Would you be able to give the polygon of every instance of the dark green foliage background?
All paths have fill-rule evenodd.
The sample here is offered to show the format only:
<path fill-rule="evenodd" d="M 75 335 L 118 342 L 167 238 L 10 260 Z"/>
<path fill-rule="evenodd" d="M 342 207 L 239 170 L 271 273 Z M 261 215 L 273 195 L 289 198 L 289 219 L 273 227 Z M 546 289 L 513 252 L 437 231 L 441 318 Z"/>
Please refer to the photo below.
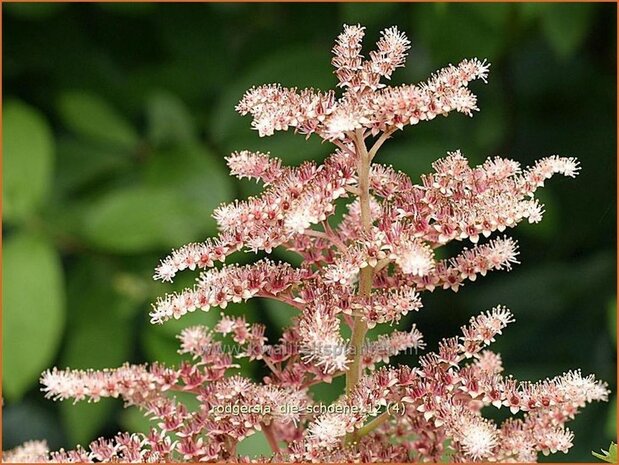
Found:
<path fill-rule="evenodd" d="M 615 4 L 102 4 L 4 4 L 3 256 L 3 449 L 28 439 L 47 438 L 53 448 L 74 446 L 120 430 L 146 427 L 136 412 L 122 409 L 120 401 L 107 400 L 95 405 L 45 401 L 36 381 L 40 372 L 50 366 L 96 368 L 156 360 L 177 363 L 175 334 L 183 326 L 216 320 L 217 310 L 157 327 L 148 324 L 149 303 L 172 287 L 151 281 L 152 269 L 167 250 L 215 233 L 210 211 L 221 202 L 257 192 L 256 185 L 227 177 L 223 156 L 237 149 L 267 150 L 293 164 L 308 158 L 322 159 L 332 147 L 288 133 L 260 139 L 233 107 L 249 86 L 275 81 L 290 86 L 334 87 L 329 51 L 344 22 L 366 24 L 368 50 L 382 28 L 395 24 L 408 33 L 414 45 L 408 65 L 394 76 L 395 82 L 417 82 L 445 64 L 476 56 L 492 61 L 489 85 L 473 83 L 481 110 L 473 119 L 456 114 L 401 131 L 385 147 L 379 161 L 393 164 L 416 179 L 437 158 L 458 147 L 476 164 L 488 156 L 506 155 L 527 164 L 539 157 L 556 153 L 579 157 L 583 170 L 577 179 L 555 178 L 539 193 L 547 212 L 542 224 L 519 226 L 512 234 L 520 240 L 522 264 L 510 273 L 497 273 L 467 285 L 457 294 L 441 290 L 425 297 L 425 307 L 401 326 L 417 322 L 432 349 L 441 337 L 454 335 L 470 316 L 500 303 L 511 307 L 517 320 L 492 347 L 502 353 L 506 371 L 520 378 L 537 379 L 577 367 L 596 374 L 615 388 L 616 231 Z M 552 460 L 591 461 L 590 450 L 607 446 L 616 433 L 613 403 L 590 406 L 572 425 L 577 437 L 570 455 L 553 455 Z M 271 337 L 293 311 L 257 300 L 231 309 L 267 323 Z M 255 454 L 263 445 L 258 434 L 243 449 Z M 333 399 L 341 385 L 316 392 L 321 399 Z M 186 272 L 177 286 L 188 285 L 196 275 Z M 260 367 L 242 367 L 244 372 L 259 378 Z M 399 361 L 414 363 L 414 356 Z"/>

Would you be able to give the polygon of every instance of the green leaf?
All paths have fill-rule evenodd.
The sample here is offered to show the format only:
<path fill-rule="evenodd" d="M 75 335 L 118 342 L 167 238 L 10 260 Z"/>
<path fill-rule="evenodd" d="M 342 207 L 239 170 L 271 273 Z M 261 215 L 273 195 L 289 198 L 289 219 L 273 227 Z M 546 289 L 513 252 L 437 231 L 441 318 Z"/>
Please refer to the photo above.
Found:
<path fill-rule="evenodd" d="M 154 12 L 157 7 L 155 4 L 146 2 L 125 3 L 119 2 L 112 2 L 106 3 L 100 2 L 93 5 L 107 12 L 130 16 L 136 16 Z"/>
<path fill-rule="evenodd" d="M 521 19 L 526 23 L 533 21 L 545 15 L 545 11 L 550 5 L 546 3 L 523 2 L 521 3 L 515 4 Z"/>
<path fill-rule="evenodd" d="M 18 101 L 10 100 L 4 105 L 3 125 L 3 219 L 10 221 L 21 220 L 32 213 L 41 206 L 50 189 L 53 166 L 54 141 L 48 124 L 43 115 L 36 109 Z"/>
<path fill-rule="evenodd" d="M 443 443 L 443 453 L 441 454 L 440 463 L 452 463 L 452 456 L 454 455 L 455 451 L 451 445 L 451 440 L 445 440 Z"/>
<path fill-rule="evenodd" d="M 138 407 L 130 407 L 122 412 L 120 423 L 124 430 L 139 433 L 148 434 L 153 427 L 156 427 L 157 420 L 150 420 L 144 416 L 144 413 Z"/>
<path fill-rule="evenodd" d="M 49 408 L 49 401 L 41 402 L 41 395 L 39 394 L 36 399 L 32 398 L 27 398 L 18 403 L 10 403 L 3 406 L 2 412 L 3 444 L 4 448 L 8 448 L 34 439 L 45 439 L 53 447 L 64 443 L 64 438 L 62 429 L 58 427 L 58 421 L 56 416 L 54 410 Z"/>
<path fill-rule="evenodd" d="M 109 419 L 114 406 L 118 406 L 121 402 L 117 399 L 105 398 L 95 403 L 83 402 L 73 403 L 67 400 L 60 405 L 60 413 L 65 430 L 66 428 L 69 443 L 67 447 L 74 447 L 88 444 L 97 438 L 102 428 Z"/>
<path fill-rule="evenodd" d="M 596 452 L 592 451 L 592 455 L 599 459 L 600 459 L 609 463 L 617 463 L 617 445 L 612 441 L 610 445 L 608 451 L 602 449 L 601 454 Z"/>
<path fill-rule="evenodd" d="M 76 134 L 96 140 L 115 144 L 120 148 L 131 149 L 135 147 L 139 141 L 139 137 L 129 122 L 106 101 L 101 97 L 92 93 L 81 91 L 70 91 L 61 95 L 58 104 L 61 119 L 67 128 Z"/>
<path fill-rule="evenodd" d="M 556 196 L 550 188 L 536 191 L 535 196 L 544 207 L 544 212 L 542 221 L 537 223 L 531 223 L 524 221 L 518 225 L 519 231 L 531 237 L 535 237 L 550 241 L 557 233 L 563 223 L 561 216 L 561 212 L 558 206 L 559 202 Z"/>
<path fill-rule="evenodd" d="M 112 280 L 115 271 L 108 263 L 93 259 L 81 259 L 71 268 L 72 272 L 68 278 L 68 306 L 70 317 L 69 330 L 61 360 L 61 366 L 77 369 L 94 369 L 113 368 L 119 366 L 129 358 L 132 338 L 131 327 L 123 316 L 128 312 L 122 309 L 126 304 L 127 299 L 115 292 Z M 86 444 L 95 439 L 108 418 L 116 402 L 104 399 L 96 403 L 81 402 L 74 405 L 68 402 L 61 403 L 60 411 L 72 446 L 79 444 Z"/>
<path fill-rule="evenodd" d="M 419 42 L 428 48 L 429 53 L 435 66 L 444 66 L 451 62 L 457 63 L 464 58 L 469 58 L 475 56 L 492 60 L 498 56 L 507 38 L 506 29 L 511 5 L 499 3 L 486 4 L 470 3 L 450 3 L 445 6 L 438 4 L 420 3 L 415 6 L 413 29 L 419 37 Z M 437 31 L 449 31 L 449 33 L 437 33 Z"/>
<path fill-rule="evenodd" d="M 172 337 L 162 334 L 150 327 L 143 329 L 141 336 L 141 345 L 148 361 L 162 363 L 168 366 L 178 366 L 183 358 L 178 352 L 179 346 L 179 341 Z"/>
<path fill-rule="evenodd" d="M 329 143 L 325 143 L 315 135 L 306 140 L 304 136 L 297 134 L 292 130 L 285 132 L 276 132 L 273 136 L 267 137 L 259 137 L 256 131 L 250 129 L 251 118 L 247 117 L 241 117 L 239 114 L 239 120 L 247 127 L 241 128 L 235 136 L 222 143 L 227 152 L 244 149 L 254 151 L 269 152 L 274 156 L 281 158 L 286 165 L 297 165 L 307 160 L 321 160 L 333 150 L 333 146 Z"/>
<path fill-rule="evenodd" d="M 66 7 L 66 3 L 53 3 L 49 2 L 41 3 L 15 3 L 5 4 L 4 8 L 13 16 L 29 20 L 43 20 L 48 19 Z"/>
<path fill-rule="evenodd" d="M 332 73 L 329 54 L 304 45 L 280 50 L 267 57 L 245 71 L 240 79 L 227 85 L 212 113 L 209 128 L 212 137 L 228 152 L 242 149 L 268 151 L 281 158 L 287 163 L 298 163 L 303 160 L 319 158 L 327 154 L 331 148 L 331 144 L 324 144 L 315 136 L 306 141 L 303 135 L 294 134 L 292 130 L 278 133 L 271 137 L 259 138 L 256 132 L 250 128 L 251 119 L 247 116 L 243 117 L 235 112 L 235 106 L 247 90 L 257 84 L 278 82 L 287 87 L 312 87 L 320 89 L 327 89 L 336 85 Z"/>
<path fill-rule="evenodd" d="M 155 153 L 149 159 L 145 174 L 145 183 L 154 188 L 162 188 L 174 190 L 179 197 L 179 201 L 188 215 L 184 220 L 190 224 L 193 234 L 188 240 L 201 240 L 205 237 L 216 233 L 216 224 L 212 216 L 213 210 L 223 202 L 232 200 L 233 194 L 232 182 L 231 178 L 223 167 L 223 162 L 217 159 L 215 155 L 200 146 L 196 146 L 189 148 L 178 148 Z M 170 245 L 179 246 L 181 241 Z"/>
<path fill-rule="evenodd" d="M 183 359 L 188 357 L 178 354 L 180 343 L 177 336 L 185 328 L 198 325 L 213 328 L 219 320 L 222 313 L 233 317 L 244 316 L 249 323 L 263 321 L 254 300 L 228 305 L 225 310 L 213 308 L 206 312 L 198 310 L 185 315 L 178 320 L 172 319 L 160 325 L 149 325 L 142 331 L 141 338 L 142 348 L 148 360 L 161 362 L 171 365 L 177 365 Z M 246 358 L 235 358 L 234 363 L 241 366 L 231 372 L 256 379 L 255 374 L 258 364 L 250 361 Z M 236 344 L 232 341 L 230 336 L 223 338 L 217 335 L 216 340 L 222 340 L 226 350 L 232 351 L 236 349 Z M 186 283 L 182 286 L 173 286 L 178 291 L 190 283 Z M 175 281 L 183 280 L 182 276 L 187 276 L 186 272 Z"/>
<path fill-rule="evenodd" d="M 177 320 L 171 320 L 166 322 L 161 325 L 154 325 L 150 324 L 142 332 L 142 346 L 148 360 L 160 362 L 170 365 L 174 365 L 178 366 L 179 362 L 188 356 L 181 356 L 178 352 L 180 345 L 178 337 L 182 329 L 193 326 L 202 325 L 211 328 L 216 324 L 219 319 L 219 313 L 216 309 L 212 309 L 208 312 L 204 312 L 199 310 L 188 314 Z"/>
<path fill-rule="evenodd" d="M 162 362 L 169 365 L 178 365 L 181 360 L 188 357 L 178 354 L 180 343 L 178 336 L 183 329 L 188 327 L 200 325 L 211 328 L 215 326 L 220 317 L 220 309 L 214 308 L 206 312 L 198 310 L 192 313 L 186 314 L 182 318 L 169 320 L 160 325 L 149 324 L 141 330 L 141 341 L 142 348 L 148 360 Z M 188 270 L 178 276 L 173 284 L 165 286 L 166 290 L 158 292 L 158 295 L 173 292 L 180 292 L 185 288 L 195 285 L 195 275 Z"/>
<path fill-rule="evenodd" d="M 271 255 L 278 260 L 282 260 L 296 267 L 300 267 L 302 265 L 303 261 L 302 257 L 295 252 L 291 251 L 287 249 L 282 246 L 275 248 Z M 339 213 L 336 209 L 336 215 Z M 339 210 L 343 212 L 342 208 Z"/>
<path fill-rule="evenodd" d="M 210 153 L 197 146 L 192 148 L 180 149 L 154 153 L 147 162 L 143 184 L 112 190 L 93 202 L 84 218 L 83 233 L 90 242 L 98 247 L 114 252 L 141 252 L 154 249 L 176 247 L 188 242 L 203 240 L 216 232 L 216 225 L 211 215 L 213 210 L 222 202 L 231 199 L 231 184 L 223 169 Z"/>
<path fill-rule="evenodd" d="M 129 168 L 131 160 L 126 155 L 116 150 L 108 144 L 71 138 L 62 138 L 57 145 L 57 161 L 56 188 L 63 191 L 71 192 L 79 189 L 106 176 Z"/>
<path fill-rule="evenodd" d="M 607 417 L 606 426 L 605 430 L 609 437 L 617 437 L 617 418 L 616 414 L 617 410 L 617 396 L 615 395 L 612 399 L 608 408 L 608 412 Z"/>
<path fill-rule="evenodd" d="M 199 310 L 189 313 L 178 319 L 172 319 L 160 325 L 149 325 L 149 327 L 156 333 L 167 337 L 175 341 L 178 350 L 179 342 L 177 337 L 184 328 L 200 325 L 212 328 L 216 325 L 220 318 L 221 309 L 213 308 L 206 312 Z"/>
<path fill-rule="evenodd" d="M 345 24 L 355 24 L 359 23 L 368 27 L 371 26 L 382 25 L 386 18 L 394 12 L 398 8 L 398 4 L 389 2 L 371 3 L 350 3 L 346 2 L 338 4 L 342 20 Z"/>
<path fill-rule="evenodd" d="M 93 204 L 84 219 L 83 232 L 87 240 L 96 246 L 112 252 L 138 252 L 167 247 L 181 243 L 193 236 L 193 229 L 184 213 L 185 207 L 176 191 L 169 189 L 158 189 L 149 187 L 137 186 L 112 191 Z"/>
<path fill-rule="evenodd" d="M 174 145 L 172 144 L 190 145 L 196 142 L 197 139 L 195 125 L 191 115 L 182 101 L 175 96 L 171 94 L 163 92 L 153 94 L 149 99 L 147 106 L 148 128 L 148 136 L 153 145 L 157 146 Z"/>
<path fill-rule="evenodd" d="M 542 29 L 555 53 L 560 57 L 566 58 L 572 55 L 582 44 L 586 38 L 592 22 L 591 19 L 593 15 L 593 5 L 584 3 L 566 4 L 557 4 L 547 5 L 543 11 L 542 20 Z"/>
<path fill-rule="evenodd" d="M 63 332 L 65 317 L 65 297 L 62 268 L 57 251 L 45 240 L 22 232 L 5 241 L 3 260 L 3 376 L 4 395 L 12 401 L 17 400 L 30 388 L 34 386 L 40 374 L 54 359 Z"/>
<path fill-rule="evenodd" d="M 86 320 L 72 327 L 67 339 L 62 360 L 62 364 L 69 367 L 83 369 L 90 368 L 95 369 L 112 368 L 120 365 L 128 359 L 130 344 L 131 328 L 126 321 L 110 308 L 115 303 L 112 298 L 88 305 L 87 301 L 95 301 L 91 298 L 84 298 L 84 310 L 88 315 Z M 102 298 L 111 296 L 107 294 L 92 292 L 92 289 L 86 289 L 94 296 L 98 295 Z"/>
<path fill-rule="evenodd" d="M 333 379 L 331 384 L 323 383 L 317 384 L 310 387 L 310 391 L 313 399 L 317 402 L 321 402 L 327 404 L 331 403 L 338 399 L 345 389 L 345 376 L 340 376 Z"/>
<path fill-rule="evenodd" d="M 617 341 L 617 333 L 616 329 L 617 323 L 617 301 L 615 296 L 608 304 L 608 319 L 609 331 L 615 345 Z"/>
<path fill-rule="evenodd" d="M 285 303 L 271 299 L 262 299 L 268 319 L 272 322 L 277 330 L 278 334 L 281 334 L 283 329 L 290 326 L 293 318 L 299 314 L 298 310 Z"/>
<path fill-rule="evenodd" d="M 238 455 L 243 455 L 248 456 L 251 458 L 257 458 L 262 456 L 267 457 L 271 457 L 273 453 L 264 434 L 261 432 L 257 432 L 239 442 L 237 446 L 237 451 Z"/>
<path fill-rule="evenodd" d="M 123 429 L 127 431 L 148 434 L 153 427 L 155 427 L 160 420 L 156 419 L 150 420 L 144 415 L 147 413 L 134 406 L 132 406 L 124 410 L 121 415 L 120 422 Z M 184 393 L 180 392 L 173 395 L 172 397 L 176 399 L 186 407 L 191 412 L 198 411 L 200 404 L 197 400 L 195 395 L 191 393 Z"/>

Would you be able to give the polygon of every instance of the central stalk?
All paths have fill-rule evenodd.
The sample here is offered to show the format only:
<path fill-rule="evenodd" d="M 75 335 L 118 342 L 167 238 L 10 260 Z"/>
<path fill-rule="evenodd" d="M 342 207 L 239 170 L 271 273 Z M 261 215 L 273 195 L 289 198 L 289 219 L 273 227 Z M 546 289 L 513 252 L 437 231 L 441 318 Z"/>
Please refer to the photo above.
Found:
<path fill-rule="evenodd" d="M 370 233 L 372 222 L 370 206 L 369 179 L 370 166 L 371 160 L 365 144 L 362 130 L 356 130 L 354 141 L 358 159 L 357 164 L 357 169 L 359 188 L 360 213 L 361 225 L 364 231 Z M 349 395 L 357 384 L 360 378 L 362 370 L 361 363 L 361 358 L 366 334 L 368 329 L 366 324 L 360 316 L 356 316 L 354 320 L 351 339 L 352 361 L 346 376 L 346 391 Z M 373 268 L 369 265 L 361 269 L 359 280 L 358 295 L 365 297 L 370 296 L 372 287 L 373 275 Z"/>

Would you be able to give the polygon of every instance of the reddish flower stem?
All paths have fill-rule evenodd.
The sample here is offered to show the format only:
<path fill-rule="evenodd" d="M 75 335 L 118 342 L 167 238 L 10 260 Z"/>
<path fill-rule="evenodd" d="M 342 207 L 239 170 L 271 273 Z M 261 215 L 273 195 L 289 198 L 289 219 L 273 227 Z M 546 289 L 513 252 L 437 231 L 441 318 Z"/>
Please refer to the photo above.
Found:
<path fill-rule="evenodd" d="M 358 168 L 360 213 L 362 226 L 365 231 L 370 231 L 372 223 L 370 205 L 369 182 L 369 173 L 371 161 L 364 141 L 362 132 L 358 130 L 354 138 L 358 161 Z M 346 391 L 348 395 L 353 391 L 359 380 L 362 372 L 361 359 L 363 347 L 368 328 L 366 323 L 360 316 L 356 316 L 354 321 L 351 339 L 352 360 L 346 376 Z M 358 293 L 362 296 L 368 296 L 371 294 L 373 275 L 373 267 L 367 266 L 360 271 L 359 286 Z M 351 438 L 348 434 L 346 439 L 347 443 Z"/>
<path fill-rule="evenodd" d="M 261 423 L 262 429 L 263 432 L 274 454 L 280 452 L 279 446 L 272 430 L 272 428 L 271 424 L 269 424 Z"/>

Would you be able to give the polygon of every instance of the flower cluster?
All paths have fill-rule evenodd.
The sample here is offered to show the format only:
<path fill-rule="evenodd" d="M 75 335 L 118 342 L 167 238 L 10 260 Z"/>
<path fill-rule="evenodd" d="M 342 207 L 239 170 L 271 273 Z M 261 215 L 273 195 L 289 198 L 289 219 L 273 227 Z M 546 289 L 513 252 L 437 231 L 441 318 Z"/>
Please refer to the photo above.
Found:
<path fill-rule="evenodd" d="M 288 263 L 275 264 L 267 260 L 263 260 L 247 266 L 230 266 L 220 270 L 212 269 L 201 274 L 197 285 L 180 293 L 171 294 L 159 299 L 153 307 L 151 318 L 151 323 L 161 323 L 171 318 L 177 319 L 189 312 L 199 309 L 207 311 L 212 307 L 219 307 L 225 309 L 229 302 L 238 303 L 253 297 L 262 297 L 283 298 L 290 295 L 289 291 L 292 287 L 300 284 L 303 279 L 308 279 L 312 274 L 311 270 L 305 269 L 293 269 Z"/>
<path fill-rule="evenodd" d="M 307 428 L 302 446 L 295 449 L 294 458 L 298 461 L 312 461 L 332 460 L 335 448 L 338 460 L 350 462 L 364 459 L 371 450 L 375 459 L 403 462 L 424 460 L 439 461 L 446 441 L 451 440 L 452 458 L 462 461 L 504 461 L 529 462 L 535 459 L 537 454 L 569 450 L 573 436 L 563 425 L 587 402 L 606 399 L 606 388 L 591 376 L 585 378 L 578 372 L 571 372 L 536 383 L 521 382 L 501 376 L 500 358 L 490 352 L 481 352 L 512 319 L 509 310 L 499 307 L 470 320 L 470 325 L 462 328 L 462 337 L 444 340 L 438 352 L 421 357 L 419 369 L 406 367 L 383 368 L 361 379 L 354 391 L 340 402 L 347 406 L 346 413 L 331 413 L 320 416 Z M 490 405 L 510 408 L 512 413 L 525 412 L 523 419 L 505 421 L 501 426 L 479 416 L 479 408 Z M 341 450 L 340 439 L 350 432 L 363 432 L 367 426 L 381 422 L 381 426 L 362 437 L 356 438 L 362 447 Z M 390 449 L 384 441 L 385 435 L 398 439 L 398 447 Z M 368 416 L 374 419 L 366 424 Z"/>
<path fill-rule="evenodd" d="M 554 174 L 575 177 L 579 168 L 576 159 L 550 156 L 523 170 L 517 161 L 496 157 L 472 167 L 458 150 L 433 163 L 433 171 L 415 184 L 407 175 L 375 161 L 380 148 L 398 129 L 456 111 L 471 116 L 477 109 L 477 98 L 468 87 L 475 79 L 487 80 L 489 64 L 474 58 L 440 70 L 424 83 L 394 87 L 384 83 L 404 62 L 411 43 L 396 27 L 386 29 L 367 59 L 362 54 L 363 26 L 345 26 L 332 51 L 339 91 L 292 90 L 273 83 L 250 89 L 236 106 L 241 115 L 252 115 L 252 126 L 261 137 L 291 128 L 308 137 L 315 135 L 336 146 L 323 164 L 308 162 L 289 168 L 268 153 L 239 151 L 226 158 L 232 174 L 264 183 L 261 195 L 219 206 L 214 213 L 219 231 L 216 237 L 176 249 L 159 263 L 154 278 L 169 282 L 182 270 L 201 270 L 194 287 L 158 299 L 150 314 L 152 323 L 161 324 L 199 309 L 221 308 L 221 319 L 211 328 L 195 325 L 180 332 L 180 353 L 187 357 L 179 366 L 129 365 L 103 371 L 49 370 L 40 378 L 46 396 L 53 399 L 96 402 L 105 397 L 122 398 L 126 405 L 141 409 L 155 424 L 149 434 L 120 434 L 71 451 L 50 452 L 43 442 L 30 442 L 4 456 L 9 461 L 89 462 L 94 461 L 148 462 L 157 461 L 378 462 L 497 461 L 533 462 L 540 453 L 567 452 L 575 439 L 566 425 L 586 403 L 607 399 L 606 384 L 575 371 L 537 382 L 519 381 L 503 374 L 502 357 L 486 349 L 515 317 L 502 305 L 472 318 L 457 337 L 442 340 L 436 351 L 420 356 L 416 367 L 390 364 L 395 355 L 410 355 L 425 348 L 422 332 L 406 315 L 421 310 L 423 293 L 441 288 L 454 291 L 494 270 L 509 270 L 517 263 L 518 243 L 507 236 L 485 240 L 524 221 L 540 222 L 544 210 L 533 194 Z M 242 303 L 251 298 L 273 299 L 288 306 L 293 319 L 277 341 L 269 340 L 265 326 L 225 314 L 228 305 Z M 300 266 L 263 259 L 246 265 L 222 264 L 234 251 L 271 253 L 277 247 L 300 256 Z M 263 434 L 272 449 L 271 456 L 247 457 L 237 454 L 237 444 L 253 434 Z M 333 404 L 314 401 L 312 386 L 346 378 L 346 390 Z M 239 358 L 260 363 L 267 374 L 259 382 L 239 374 Z M 514 417 L 499 423 L 484 418 L 484 407 L 506 408 Z M 444 259 L 434 251 L 447 243 L 465 242 L 456 256 Z M 369 338 L 368 329 L 406 324 L 410 326 Z M 198 407 L 186 406 L 179 393 L 194 395 Z M 335 217 L 336 207 L 346 210 Z"/>
<path fill-rule="evenodd" d="M 314 133 L 327 140 L 345 141 L 349 138 L 347 134 L 359 129 L 367 129 L 372 135 L 392 131 L 446 114 L 453 110 L 469 115 L 476 110 L 476 97 L 467 87 L 470 81 L 477 79 L 486 80 L 489 65 L 476 59 L 462 61 L 458 66 L 449 66 L 434 74 L 427 82 L 417 85 L 390 87 L 380 83 L 381 78 L 389 78 L 397 67 L 403 66 L 410 43 L 404 35 L 394 27 L 384 31 L 375 51 L 371 52 L 369 60 L 364 60 L 361 54 L 361 44 L 364 34 L 364 28 L 357 26 L 345 26 L 333 49 L 334 57 L 332 61 L 339 81 L 338 86 L 345 88 L 344 95 L 338 100 L 333 91 L 324 93 L 309 89 L 301 90 L 284 88 L 276 84 L 263 85 L 249 90 L 236 108 L 243 115 L 249 114 L 253 116 L 252 127 L 258 131 L 260 136 L 268 136 L 277 131 L 293 128 L 302 134 L 310 135 Z"/>

